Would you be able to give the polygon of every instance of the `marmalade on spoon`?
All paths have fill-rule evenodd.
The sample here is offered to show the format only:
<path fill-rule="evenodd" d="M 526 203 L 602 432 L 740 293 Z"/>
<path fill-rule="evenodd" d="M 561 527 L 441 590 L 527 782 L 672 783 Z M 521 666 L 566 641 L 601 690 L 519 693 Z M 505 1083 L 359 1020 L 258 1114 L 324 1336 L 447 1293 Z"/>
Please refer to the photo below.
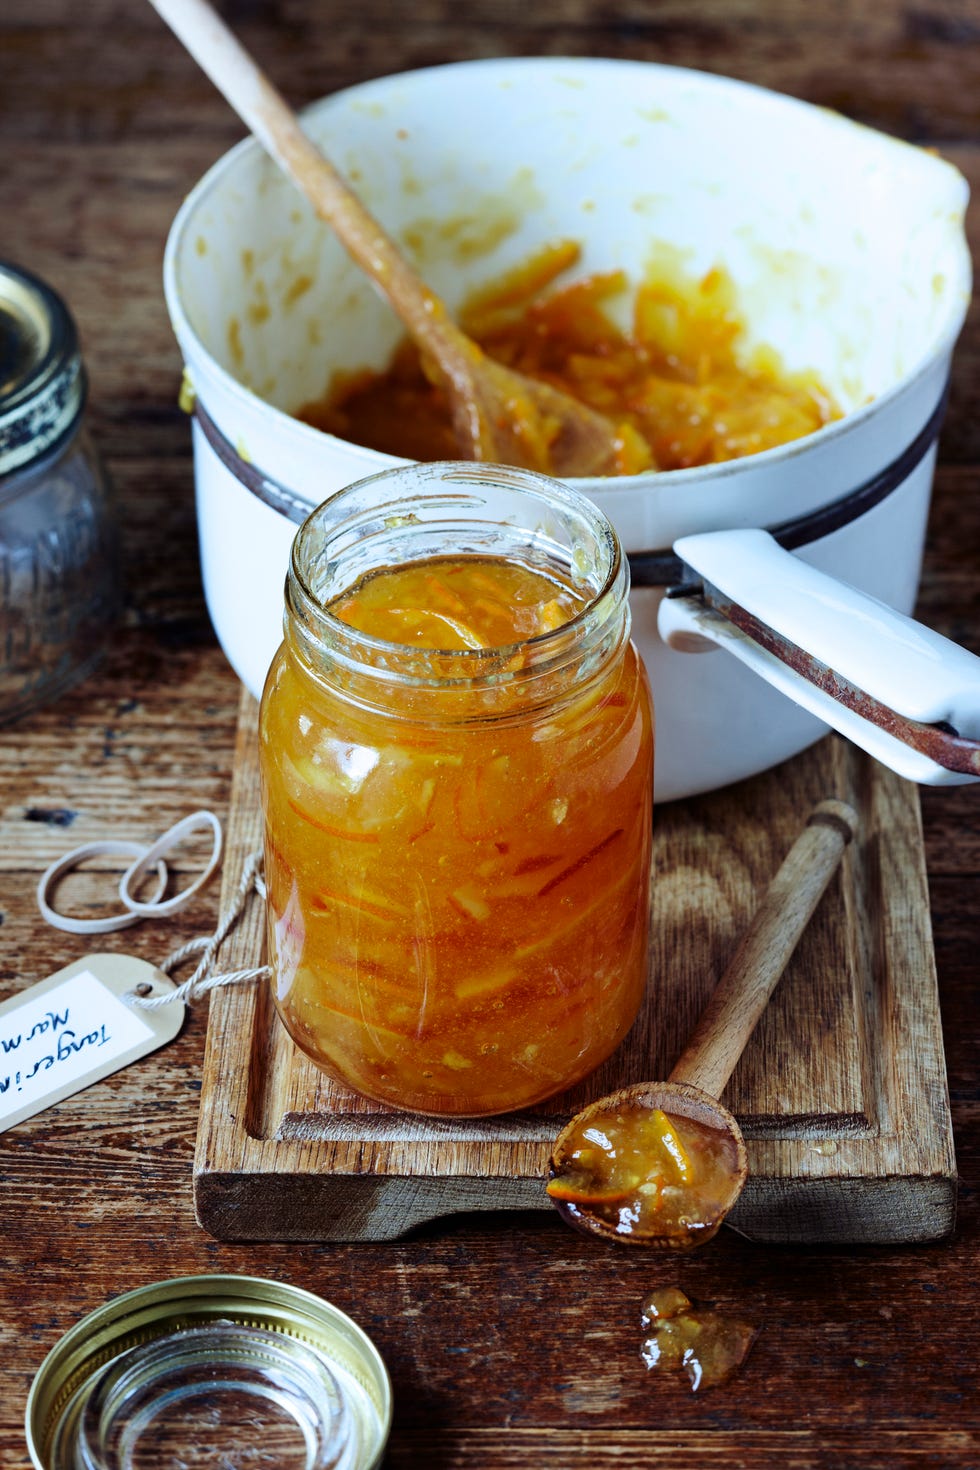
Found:
<path fill-rule="evenodd" d="M 733 1177 L 737 1171 L 736 1147 L 729 1133 L 693 1118 L 641 1105 L 591 1112 L 563 1139 L 562 1158 L 546 1187 L 548 1194 L 572 1223 L 581 1223 L 584 1215 L 602 1221 L 619 1237 L 655 1238 L 684 1249 L 712 1236 L 730 1202 Z"/>

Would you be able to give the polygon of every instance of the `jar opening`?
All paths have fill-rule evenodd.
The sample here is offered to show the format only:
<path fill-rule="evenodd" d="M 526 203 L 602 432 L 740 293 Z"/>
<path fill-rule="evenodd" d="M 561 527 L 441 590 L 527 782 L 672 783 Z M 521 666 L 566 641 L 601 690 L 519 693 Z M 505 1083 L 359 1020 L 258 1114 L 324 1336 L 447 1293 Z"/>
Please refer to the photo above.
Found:
<path fill-rule="evenodd" d="M 187 1327 L 131 1348 L 112 1362 L 90 1386 L 80 1409 L 72 1463 L 76 1470 L 145 1470 L 186 1459 L 243 1468 L 254 1461 L 257 1442 L 264 1456 L 286 1470 L 333 1470 L 342 1463 L 349 1436 L 349 1416 L 330 1372 L 318 1354 L 293 1338 L 255 1327 L 220 1321 L 207 1326 Z"/>
<path fill-rule="evenodd" d="M 383 686 L 434 690 L 487 691 L 504 686 L 529 688 L 586 657 L 603 666 L 628 635 L 628 567 L 612 527 L 596 506 L 562 483 L 524 471 L 493 465 L 441 463 L 401 467 L 356 483 L 317 507 L 295 538 L 287 587 L 286 630 L 313 676 L 343 682 L 351 696 L 372 701 L 366 690 Z M 556 628 L 496 647 L 426 649 L 388 641 L 354 629 L 331 612 L 330 605 L 369 574 L 408 563 L 467 558 L 514 561 L 572 588 L 584 601 L 580 609 Z"/>

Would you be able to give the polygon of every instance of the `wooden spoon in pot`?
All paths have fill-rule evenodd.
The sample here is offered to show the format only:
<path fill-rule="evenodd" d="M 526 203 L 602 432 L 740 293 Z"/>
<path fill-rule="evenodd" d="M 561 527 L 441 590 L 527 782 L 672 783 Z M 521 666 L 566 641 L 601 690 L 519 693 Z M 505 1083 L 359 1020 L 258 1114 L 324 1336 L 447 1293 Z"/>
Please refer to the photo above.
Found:
<path fill-rule="evenodd" d="M 490 358 L 454 324 L 441 300 L 417 277 L 392 240 L 307 135 L 284 100 L 205 0 L 151 0 L 152 4 L 272 158 L 292 180 L 393 307 L 450 401 L 454 429 L 461 454 L 478 461 L 509 464 L 569 478 L 615 472 L 620 435 L 611 421 L 553 387 L 507 369 Z"/>
<path fill-rule="evenodd" d="M 558 1211 L 575 1227 L 603 1238 L 633 1245 L 687 1249 L 711 1239 L 740 1194 L 748 1172 L 745 1142 L 734 1116 L 717 1101 L 857 826 L 856 814 L 846 802 L 828 798 L 817 805 L 783 863 L 668 1081 L 632 1084 L 587 1106 L 560 1132 L 553 1150 L 547 1190 Z"/>

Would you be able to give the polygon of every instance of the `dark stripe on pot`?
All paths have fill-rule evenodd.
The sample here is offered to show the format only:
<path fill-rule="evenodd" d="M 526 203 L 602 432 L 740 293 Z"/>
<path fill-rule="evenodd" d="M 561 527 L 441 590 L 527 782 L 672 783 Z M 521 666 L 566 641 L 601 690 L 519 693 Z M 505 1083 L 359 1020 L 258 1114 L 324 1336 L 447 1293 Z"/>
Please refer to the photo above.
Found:
<path fill-rule="evenodd" d="M 948 379 L 932 415 L 910 444 L 882 470 L 856 488 L 817 510 L 767 528 L 776 541 L 786 550 L 795 550 L 841 529 L 882 502 L 905 481 L 937 441 L 945 414 L 949 389 Z M 206 439 L 225 468 L 260 501 L 295 524 L 303 523 L 314 507 L 242 457 L 221 432 L 198 398 L 193 413 Z M 627 553 L 633 587 L 674 587 L 684 576 L 684 565 L 671 549 Z"/>

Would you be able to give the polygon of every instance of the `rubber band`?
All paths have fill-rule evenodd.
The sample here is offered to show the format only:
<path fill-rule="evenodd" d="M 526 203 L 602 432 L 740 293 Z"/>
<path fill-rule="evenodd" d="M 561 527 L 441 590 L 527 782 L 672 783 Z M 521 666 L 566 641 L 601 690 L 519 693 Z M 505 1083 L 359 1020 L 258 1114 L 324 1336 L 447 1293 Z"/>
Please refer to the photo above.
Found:
<path fill-rule="evenodd" d="M 37 900 L 43 918 L 54 927 L 77 934 L 105 934 L 134 924 L 146 917 L 167 916 L 182 906 L 207 882 L 221 860 L 223 842 L 221 824 L 212 812 L 203 809 L 177 822 L 148 848 L 134 841 L 108 839 L 85 844 L 63 855 L 44 872 L 37 886 Z M 140 985 L 122 997 L 135 1007 L 152 1009 L 174 1003 L 191 1004 L 219 986 L 246 984 L 271 977 L 268 964 L 215 974 L 215 963 L 219 947 L 238 922 L 253 893 L 266 900 L 262 852 L 260 848 L 247 857 L 236 894 L 212 935 L 195 938 L 174 951 L 159 968 L 168 975 L 192 956 L 202 956 L 192 976 L 166 995 L 142 995 Z M 134 859 L 120 881 L 118 890 L 127 912 L 102 919 L 76 919 L 56 911 L 48 897 L 57 881 L 87 858 L 119 854 Z M 207 866 L 189 887 L 167 900 L 161 900 L 170 876 L 163 857 L 188 836 L 205 828 L 213 833 L 213 850 Z M 148 900 L 136 900 L 131 895 L 131 886 L 144 880 L 154 868 L 157 880 L 156 889 Z"/>
<path fill-rule="evenodd" d="M 188 903 L 210 878 L 219 864 L 222 856 L 222 830 L 218 818 L 209 810 L 200 810 L 176 823 L 147 849 L 141 850 L 137 858 L 120 880 L 119 889 L 120 899 L 135 917 L 157 917 L 172 914 Z M 141 901 L 134 898 L 130 892 L 131 886 L 144 878 L 151 867 L 192 833 L 209 828 L 213 835 L 213 847 L 209 862 L 193 883 L 170 899 Z"/>
<path fill-rule="evenodd" d="M 57 912 L 49 901 L 49 894 L 60 879 L 88 858 L 102 856 L 121 856 L 143 859 L 149 851 L 143 845 L 132 841 L 107 839 L 88 843 L 74 849 L 49 866 L 39 880 L 37 888 L 37 901 L 42 915 L 49 924 L 63 931 L 78 935 L 110 933 L 130 926 L 139 921 L 142 915 L 130 909 L 125 913 L 101 919 L 77 919 Z M 165 892 L 169 876 L 166 864 L 160 859 L 155 861 L 157 880 L 154 898 L 158 899 Z"/>

